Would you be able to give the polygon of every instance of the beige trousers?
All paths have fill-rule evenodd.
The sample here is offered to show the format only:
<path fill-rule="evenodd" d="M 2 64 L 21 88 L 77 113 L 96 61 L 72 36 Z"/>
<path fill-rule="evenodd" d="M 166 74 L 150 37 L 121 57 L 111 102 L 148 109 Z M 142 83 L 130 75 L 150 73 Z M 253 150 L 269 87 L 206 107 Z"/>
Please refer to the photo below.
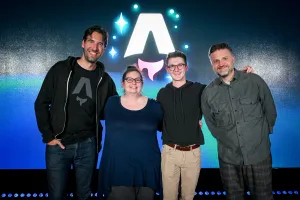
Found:
<path fill-rule="evenodd" d="M 201 164 L 201 155 L 200 148 L 197 148 L 190 151 L 181 151 L 171 147 L 167 145 L 163 145 L 161 165 L 162 174 L 163 190 L 164 200 L 178 200 L 179 183 L 181 180 L 181 200 L 193 200 L 200 172 Z"/>

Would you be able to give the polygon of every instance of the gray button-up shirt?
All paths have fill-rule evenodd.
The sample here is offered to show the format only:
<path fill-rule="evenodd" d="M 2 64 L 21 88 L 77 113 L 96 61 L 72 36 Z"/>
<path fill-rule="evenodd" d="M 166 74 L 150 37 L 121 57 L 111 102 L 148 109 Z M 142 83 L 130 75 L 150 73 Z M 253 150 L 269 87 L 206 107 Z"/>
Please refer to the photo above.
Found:
<path fill-rule="evenodd" d="M 201 104 L 205 121 L 210 131 L 217 141 L 219 158 L 223 161 L 231 164 L 240 165 L 247 165 L 256 164 L 265 159 L 270 155 L 270 144 L 269 133 L 272 133 L 277 116 L 276 109 L 272 95 L 269 88 L 263 79 L 259 76 L 253 73 L 247 73 L 235 70 L 233 79 L 229 85 L 221 81 L 218 77 L 206 87 L 202 95 Z"/>

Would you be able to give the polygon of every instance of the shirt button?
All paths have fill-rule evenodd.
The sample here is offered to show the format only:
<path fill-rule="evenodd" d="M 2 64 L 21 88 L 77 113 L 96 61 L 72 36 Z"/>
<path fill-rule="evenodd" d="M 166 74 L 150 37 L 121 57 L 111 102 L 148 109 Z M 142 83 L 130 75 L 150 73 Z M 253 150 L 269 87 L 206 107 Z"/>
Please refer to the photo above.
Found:
<path fill-rule="evenodd" d="M 237 112 L 237 110 L 234 111 Z"/>
<path fill-rule="evenodd" d="M 238 120 L 236 123 L 237 124 L 239 124 Z"/>

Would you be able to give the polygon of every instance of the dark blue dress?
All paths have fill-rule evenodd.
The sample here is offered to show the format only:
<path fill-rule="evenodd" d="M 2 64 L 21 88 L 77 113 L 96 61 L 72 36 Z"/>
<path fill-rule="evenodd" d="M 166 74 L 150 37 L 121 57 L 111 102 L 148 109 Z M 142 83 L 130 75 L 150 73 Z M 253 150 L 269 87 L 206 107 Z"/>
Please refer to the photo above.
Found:
<path fill-rule="evenodd" d="M 108 99 L 104 112 L 105 120 L 105 126 L 106 130 L 102 156 L 99 169 L 98 192 L 98 197 L 103 196 L 108 196 L 112 186 L 146 187 L 149 187 L 162 194 L 161 191 L 162 186 L 161 175 L 161 155 L 157 139 L 157 129 L 163 118 L 163 112 L 160 104 L 156 101 L 152 99 L 148 99 L 146 106 L 140 110 L 136 111 L 128 110 L 121 105 L 121 97 L 117 96 L 113 96 Z"/>

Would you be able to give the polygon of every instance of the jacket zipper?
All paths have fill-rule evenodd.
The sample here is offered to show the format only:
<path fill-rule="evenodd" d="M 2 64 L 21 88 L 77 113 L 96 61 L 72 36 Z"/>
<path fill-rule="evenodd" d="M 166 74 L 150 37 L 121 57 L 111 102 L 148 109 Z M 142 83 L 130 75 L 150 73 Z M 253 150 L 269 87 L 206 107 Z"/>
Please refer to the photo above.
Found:
<path fill-rule="evenodd" d="M 62 131 L 56 135 L 55 136 L 55 140 L 56 138 L 56 137 L 60 135 L 64 130 L 65 129 L 66 117 L 66 106 L 68 97 L 69 83 L 70 77 L 72 73 L 72 70 L 71 70 L 68 77 L 67 81 L 66 96 L 64 107 L 64 115 L 65 113 L 64 119 L 64 123 Z"/>
<path fill-rule="evenodd" d="M 101 81 L 102 81 L 102 77 L 100 77 L 100 79 L 97 85 L 96 90 L 96 139 L 97 145 L 96 143 L 97 147 L 97 152 L 99 152 L 99 146 L 98 141 L 99 143 L 98 132 L 98 122 L 99 124 L 98 119 L 98 102 L 97 104 L 98 100 L 98 87 Z"/>

